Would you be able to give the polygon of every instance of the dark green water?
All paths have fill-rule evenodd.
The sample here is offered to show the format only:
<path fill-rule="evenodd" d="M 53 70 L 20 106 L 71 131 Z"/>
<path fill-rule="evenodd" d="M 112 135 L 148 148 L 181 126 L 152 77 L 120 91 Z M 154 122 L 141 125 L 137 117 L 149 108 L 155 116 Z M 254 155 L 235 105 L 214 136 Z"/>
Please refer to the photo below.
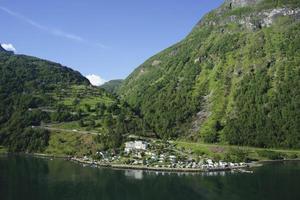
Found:
<path fill-rule="evenodd" d="M 54 200 L 65 199 L 76 200 L 80 199 L 85 200 L 167 200 L 194 200 L 209 199 L 220 200 L 220 199 L 231 200 L 300 200 L 300 162 L 290 162 L 269 164 L 255 170 L 253 174 L 242 174 L 238 173 L 234 174 L 229 173 L 216 175 L 180 175 L 176 174 L 166 175 L 134 171 L 125 171 L 85 167 L 63 160 L 50 160 L 38 158 L 15 156 L 0 156 L 0 200 L 33 200 L 38 199 L 45 200 L 49 199 Z"/>

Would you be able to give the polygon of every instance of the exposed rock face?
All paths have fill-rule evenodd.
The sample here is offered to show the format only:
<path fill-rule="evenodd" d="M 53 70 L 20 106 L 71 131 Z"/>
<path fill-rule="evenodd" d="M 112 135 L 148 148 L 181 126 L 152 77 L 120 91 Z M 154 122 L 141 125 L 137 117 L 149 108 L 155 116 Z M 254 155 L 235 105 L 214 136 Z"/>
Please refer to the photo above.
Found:
<path fill-rule="evenodd" d="M 258 3 L 262 1 L 263 0 L 227 0 L 227 1 L 231 8 L 232 7 L 240 7 L 252 5 Z"/>
<path fill-rule="evenodd" d="M 155 60 L 152 62 L 152 66 L 157 66 L 161 64 L 161 61 L 159 60 Z"/>
<path fill-rule="evenodd" d="M 280 8 L 276 8 L 278 9 L 267 10 L 253 14 L 253 13 L 249 15 L 245 15 L 241 17 L 234 15 L 231 16 L 220 21 L 215 21 L 213 24 L 211 21 L 209 25 L 225 25 L 233 22 L 241 25 L 250 30 L 256 30 L 260 28 L 267 27 L 271 26 L 278 17 L 284 16 L 288 16 L 292 18 L 297 21 L 300 20 L 300 9 Z"/>
<path fill-rule="evenodd" d="M 290 16 L 294 17 L 295 20 L 299 20 L 300 18 L 300 9 L 296 9 L 282 8 L 277 8 L 279 9 L 275 9 L 261 13 L 259 14 L 265 17 L 262 18 L 262 25 L 263 27 L 267 27 L 271 26 L 273 22 L 276 17 L 283 16 Z"/>
<path fill-rule="evenodd" d="M 278 17 L 287 16 L 294 19 L 296 21 L 300 21 L 300 9 L 298 8 L 294 9 L 290 8 L 286 8 L 282 7 L 284 8 L 279 8 L 264 10 L 260 12 L 256 12 L 248 14 L 242 15 L 244 16 L 232 15 L 224 18 L 220 17 L 215 19 L 216 20 L 202 21 L 199 22 L 198 26 L 204 25 L 215 26 L 224 26 L 229 23 L 236 23 L 248 29 L 249 30 L 257 30 L 264 27 L 268 27 L 271 26 Z"/>

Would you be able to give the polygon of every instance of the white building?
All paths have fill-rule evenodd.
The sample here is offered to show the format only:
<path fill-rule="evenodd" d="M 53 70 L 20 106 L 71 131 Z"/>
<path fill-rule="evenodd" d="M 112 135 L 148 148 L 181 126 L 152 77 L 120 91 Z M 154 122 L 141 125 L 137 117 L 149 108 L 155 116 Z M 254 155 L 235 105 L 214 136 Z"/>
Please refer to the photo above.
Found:
<path fill-rule="evenodd" d="M 148 143 L 143 141 L 132 141 L 130 142 L 126 142 L 125 145 L 125 152 L 128 152 L 126 153 L 136 150 L 146 150 L 148 146 Z"/>

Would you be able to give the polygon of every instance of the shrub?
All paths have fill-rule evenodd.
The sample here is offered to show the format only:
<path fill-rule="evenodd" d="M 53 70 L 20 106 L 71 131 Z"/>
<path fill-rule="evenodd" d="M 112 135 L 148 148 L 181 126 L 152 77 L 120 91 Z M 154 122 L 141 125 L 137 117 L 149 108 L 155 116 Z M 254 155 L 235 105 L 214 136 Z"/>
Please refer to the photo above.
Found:
<path fill-rule="evenodd" d="M 263 151 L 258 151 L 258 155 L 261 157 L 262 157 L 272 160 L 280 160 L 284 159 L 284 154 L 279 152 L 272 151 L 266 150 L 261 150 Z"/>
<path fill-rule="evenodd" d="M 225 154 L 224 159 L 225 161 L 234 162 L 248 162 L 249 160 L 249 154 L 248 150 L 246 150 L 239 148 L 232 148 Z"/>
<path fill-rule="evenodd" d="M 299 158 L 299 155 L 295 153 L 287 155 L 288 158 L 291 159 L 295 159 Z"/>

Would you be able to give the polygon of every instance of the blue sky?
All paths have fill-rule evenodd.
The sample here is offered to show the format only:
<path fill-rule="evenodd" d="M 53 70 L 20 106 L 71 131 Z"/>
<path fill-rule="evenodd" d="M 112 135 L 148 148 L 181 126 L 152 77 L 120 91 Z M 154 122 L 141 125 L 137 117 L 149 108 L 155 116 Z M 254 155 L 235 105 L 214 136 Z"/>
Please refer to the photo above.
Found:
<path fill-rule="evenodd" d="M 204 14 L 219 6 L 224 0 L 125 0 L 53 0 L 49 1 L 33 0 L 0 0 L 0 22 L 1 26 L 0 37 L 0 43 L 12 44 L 19 54 L 26 54 L 58 62 L 79 71 L 84 75 L 94 74 L 106 80 L 125 78 L 138 66 L 151 56 L 179 41 L 187 35 Z"/>

